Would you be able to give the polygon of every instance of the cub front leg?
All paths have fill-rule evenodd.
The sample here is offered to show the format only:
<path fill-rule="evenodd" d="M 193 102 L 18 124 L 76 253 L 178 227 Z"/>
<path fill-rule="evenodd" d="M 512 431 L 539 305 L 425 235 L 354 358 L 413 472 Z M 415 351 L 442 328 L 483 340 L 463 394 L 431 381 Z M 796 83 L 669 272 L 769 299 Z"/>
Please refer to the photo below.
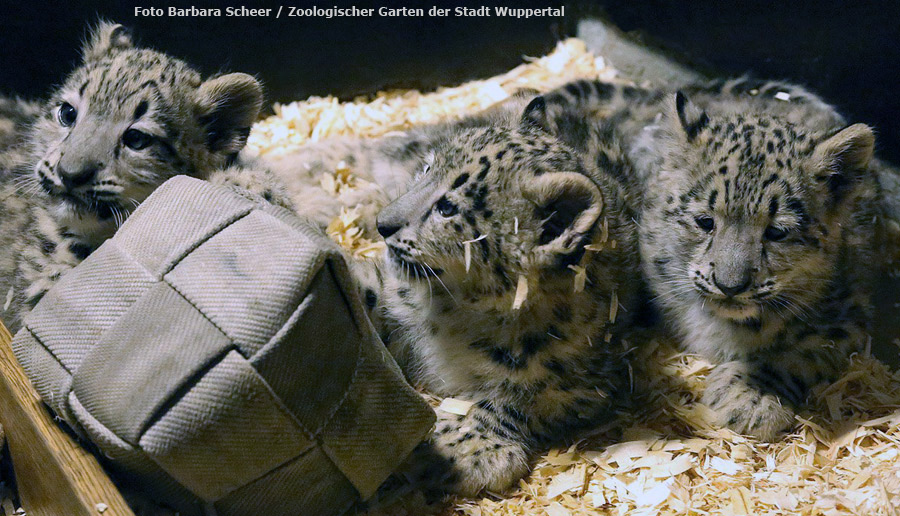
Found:
<path fill-rule="evenodd" d="M 846 368 L 850 354 L 859 348 L 865 337 L 865 330 L 859 325 L 851 322 L 843 325 L 798 329 L 794 336 L 783 340 L 783 344 L 751 355 L 745 359 L 728 362 L 717 366 L 710 374 L 703 400 L 716 414 L 718 423 L 735 431 L 769 441 L 793 426 L 795 410 L 804 405 L 812 388 L 835 381 Z"/>
<path fill-rule="evenodd" d="M 490 410 L 485 408 L 486 402 L 472 407 L 468 414 L 464 416 L 438 411 L 438 420 L 435 431 L 429 439 L 418 446 L 406 463 L 404 472 L 413 484 L 427 492 L 453 493 L 465 496 L 474 496 L 484 489 L 497 492 L 501 492 L 509 488 L 529 472 L 529 450 L 524 437 L 512 423 L 500 419 Z"/>
<path fill-rule="evenodd" d="M 701 400 L 712 409 L 716 416 L 715 423 L 728 428 L 740 434 L 751 435 L 763 440 L 771 440 L 779 434 L 792 426 L 794 421 L 794 409 L 784 404 L 778 395 L 765 389 L 754 379 L 753 366 L 745 362 L 733 361 L 719 365 L 713 369 L 707 380 L 708 384 Z"/>

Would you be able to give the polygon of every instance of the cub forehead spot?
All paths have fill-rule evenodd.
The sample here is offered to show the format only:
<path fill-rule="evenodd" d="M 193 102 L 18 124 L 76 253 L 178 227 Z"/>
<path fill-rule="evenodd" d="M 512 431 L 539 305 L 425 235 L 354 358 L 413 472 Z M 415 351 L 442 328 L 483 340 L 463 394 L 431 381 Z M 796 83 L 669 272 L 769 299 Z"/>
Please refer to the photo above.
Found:
<path fill-rule="evenodd" d="M 148 110 L 150 104 L 146 100 L 142 100 L 137 106 L 133 116 L 133 120 L 136 121 L 140 119 Z"/>

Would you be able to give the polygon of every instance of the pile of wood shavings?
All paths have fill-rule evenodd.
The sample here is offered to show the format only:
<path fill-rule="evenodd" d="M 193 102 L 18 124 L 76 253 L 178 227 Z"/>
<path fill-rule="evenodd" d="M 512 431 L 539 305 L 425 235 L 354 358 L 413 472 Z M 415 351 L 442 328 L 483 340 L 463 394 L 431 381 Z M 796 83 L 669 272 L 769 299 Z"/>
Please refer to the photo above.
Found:
<path fill-rule="evenodd" d="M 635 362 L 647 369 L 635 373 L 635 409 L 608 428 L 565 449 L 551 450 L 539 459 L 532 474 L 510 493 L 488 494 L 481 500 L 452 500 L 450 505 L 427 506 L 420 493 L 411 493 L 372 513 L 402 516 L 434 513 L 476 516 L 546 514 L 553 516 L 596 514 L 623 515 L 677 514 L 718 515 L 900 515 L 900 377 L 869 355 L 855 357 L 850 370 L 838 383 L 814 393 L 812 407 L 798 416 L 796 430 L 776 443 L 762 443 L 710 425 L 709 409 L 698 401 L 711 365 L 698 357 L 678 352 L 669 341 L 647 337 Z M 417 125 L 476 112 L 525 86 L 543 91 L 580 77 L 612 78 L 616 73 L 577 40 L 566 40 L 551 55 L 531 61 L 499 77 L 425 94 L 414 92 L 379 93 L 374 99 L 343 103 L 331 98 L 317 98 L 276 108 L 277 115 L 257 124 L 250 138 L 251 151 L 260 154 L 284 155 L 303 143 L 334 135 L 379 135 Z M 356 254 L 375 256 L 380 242 L 367 239 L 359 230 L 356 207 L 345 210 L 329 227 L 330 236 Z M 323 188 L 336 194 L 355 185 L 353 175 L 337 169 L 332 178 L 323 178 Z M 466 403 L 453 400 L 444 403 L 444 409 L 456 413 L 466 410 Z"/>
<path fill-rule="evenodd" d="M 596 514 L 627 515 L 791 515 L 796 514 L 847 515 L 900 515 L 900 397 L 900 377 L 869 356 L 856 357 L 849 372 L 839 382 L 814 394 L 813 407 L 799 416 L 797 430 L 776 443 L 765 444 L 710 425 L 709 409 L 697 402 L 711 365 L 695 356 L 679 353 L 668 344 L 651 341 L 637 363 L 648 364 L 648 370 L 634 376 L 647 380 L 637 387 L 635 406 L 642 409 L 623 422 L 620 435 L 614 430 L 582 441 L 567 449 L 553 450 L 540 458 L 532 475 L 505 498 L 492 497 L 477 501 L 457 501 L 452 513 L 474 516 L 540 514 L 555 516 Z"/>
<path fill-rule="evenodd" d="M 604 514 L 620 516 L 667 515 L 900 515 L 900 374 L 892 372 L 869 355 L 855 357 L 849 372 L 838 382 L 813 394 L 812 407 L 797 417 L 797 430 L 776 443 L 766 444 L 711 425 L 709 409 L 697 401 L 712 365 L 695 356 L 678 352 L 665 341 L 650 340 L 636 361 L 646 367 L 634 376 L 644 380 L 635 386 L 635 412 L 624 415 L 621 422 L 565 449 L 550 450 L 539 459 L 531 476 L 511 492 L 500 495 L 492 493 L 480 500 L 453 500 L 451 506 L 428 506 L 415 493 L 373 513 L 398 516 L 431 513 L 478 516 L 546 514 L 550 516 L 574 516 Z"/>
<path fill-rule="evenodd" d="M 250 155 L 278 156 L 288 154 L 302 144 L 331 136 L 381 136 L 393 131 L 401 131 L 414 126 L 471 115 L 506 99 L 520 89 L 529 88 L 545 91 L 578 78 L 599 78 L 613 80 L 617 72 L 602 59 L 588 52 L 583 41 L 572 38 L 559 43 L 551 54 L 525 63 L 502 75 L 485 80 L 472 81 L 456 87 L 441 88 L 431 93 L 421 93 L 417 91 L 397 91 L 379 92 L 372 98 L 360 97 L 351 102 L 341 102 L 335 97 L 312 97 L 306 100 L 283 105 L 277 103 L 274 108 L 276 114 L 256 124 L 248 138 L 247 151 Z"/>

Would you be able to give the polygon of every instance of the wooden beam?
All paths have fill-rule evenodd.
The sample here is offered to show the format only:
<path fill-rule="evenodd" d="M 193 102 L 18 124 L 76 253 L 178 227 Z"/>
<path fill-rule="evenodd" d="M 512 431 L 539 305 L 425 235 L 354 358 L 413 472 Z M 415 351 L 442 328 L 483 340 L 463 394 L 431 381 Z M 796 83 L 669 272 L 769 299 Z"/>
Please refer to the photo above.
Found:
<path fill-rule="evenodd" d="M 73 439 L 54 423 L 50 414 L 13 355 L 10 334 L 0 322 L 0 419 L 8 441 L 21 502 L 29 516 L 135 516 L 94 457 L 77 444 Z"/>

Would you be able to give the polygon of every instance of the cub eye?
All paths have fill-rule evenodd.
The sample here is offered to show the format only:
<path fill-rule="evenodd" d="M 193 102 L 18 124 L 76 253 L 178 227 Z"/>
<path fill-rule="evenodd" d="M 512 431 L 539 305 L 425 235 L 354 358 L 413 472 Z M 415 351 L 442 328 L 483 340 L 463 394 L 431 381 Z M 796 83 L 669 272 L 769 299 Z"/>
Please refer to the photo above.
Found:
<path fill-rule="evenodd" d="M 713 218 L 708 216 L 703 215 L 695 218 L 695 222 L 699 228 L 708 233 L 712 231 L 715 227 L 715 222 Z"/>
<path fill-rule="evenodd" d="M 458 210 L 457 206 L 453 203 L 446 199 L 446 197 L 441 197 L 437 202 L 435 206 L 439 214 L 445 217 L 450 217 L 456 214 Z"/>
<path fill-rule="evenodd" d="M 71 127 L 75 123 L 77 116 L 77 111 L 71 104 L 64 102 L 59 108 L 57 115 L 59 123 L 64 127 Z"/>
<path fill-rule="evenodd" d="M 423 174 L 427 174 L 430 171 L 431 167 L 429 164 L 425 164 L 422 171 Z"/>
<path fill-rule="evenodd" d="M 129 129 L 123 134 L 122 141 L 126 146 L 134 150 L 141 150 L 149 146 L 153 138 L 148 134 L 135 129 Z"/>
<path fill-rule="evenodd" d="M 774 241 L 779 241 L 784 239 L 787 235 L 787 230 L 783 229 L 773 226 L 768 226 L 764 232 L 764 236 L 767 240 Z"/>

